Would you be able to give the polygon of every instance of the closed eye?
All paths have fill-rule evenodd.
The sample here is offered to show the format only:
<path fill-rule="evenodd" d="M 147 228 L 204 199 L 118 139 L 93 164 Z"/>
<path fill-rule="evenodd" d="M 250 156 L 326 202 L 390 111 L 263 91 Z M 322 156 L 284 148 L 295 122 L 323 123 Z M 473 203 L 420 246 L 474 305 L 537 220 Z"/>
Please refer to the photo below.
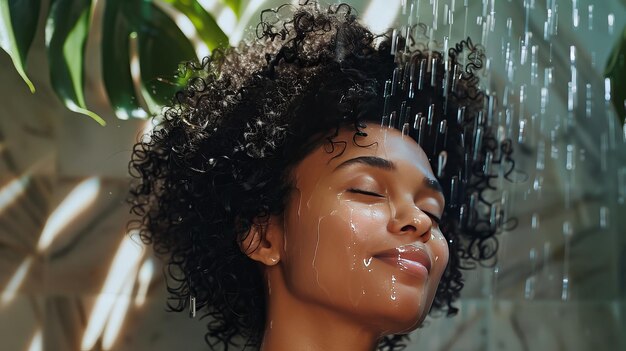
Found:
<path fill-rule="evenodd" d="M 360 189 L 355 188 L 351 188 L 347 190 L 348 192 L 361 194 L 370 196 L 381 197 L 381 198 L 385 196 L 384 195 Z"/>
<path fill-rule="evenodd" d="M 355 193 L 360 194 L 377 197 L 383 198 L 385 196 L 380 194 L 356 188 L 349 188 L 347 191 L 351 193 Z M 439 225 L 441 221 L 441 219 L 435 215 L 429 212 L 422 210 L 427 216 L 431 218 L 432 221 Z"/>

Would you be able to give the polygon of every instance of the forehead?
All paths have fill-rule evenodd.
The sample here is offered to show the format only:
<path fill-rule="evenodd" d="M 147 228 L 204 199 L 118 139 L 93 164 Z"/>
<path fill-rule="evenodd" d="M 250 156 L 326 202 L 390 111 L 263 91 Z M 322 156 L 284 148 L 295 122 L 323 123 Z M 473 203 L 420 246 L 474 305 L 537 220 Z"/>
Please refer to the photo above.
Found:
<path fill-rule="evenodd" d="M 372 156 L 379 157 L 392 162 L 400 169 L 416 171 L 427 178 L 435 178 L 427 157 L 421 147 L 410 137 L 404 136 L 397 130 L 393 128 L 381 127 L 376 124 L 369 124 L 361 130 L 368 134 L 364 137 L 359 136 L 355 137 L 355 130 L 351 127 L 341 129 L 338 135 L 332 139 L 335 147 L 329 148 L 327 141 L 302 160 L 300 166 L 295 169 L 297 178 L 313 176 L 317 174 L 330 172 L 343 162 L 356 157 L 365 156 Z"/>

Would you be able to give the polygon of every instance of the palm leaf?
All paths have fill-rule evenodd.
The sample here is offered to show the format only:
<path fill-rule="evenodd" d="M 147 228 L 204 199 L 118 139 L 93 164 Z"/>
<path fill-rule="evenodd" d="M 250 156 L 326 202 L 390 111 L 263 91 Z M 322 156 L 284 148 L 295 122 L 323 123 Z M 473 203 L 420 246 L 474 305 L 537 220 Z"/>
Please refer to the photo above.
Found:
<path fill-rule="evenodd" d="M 223 1 L 228 7 L 232 9 L 236 16 L 239 17 L 241 14 L 241 0 L 223 0 Z"/>
<path fill-rule="evenodd" d="M 130 68 L 131 55 L 137 55 L 140 65 L 141 79 L 138 89 L 150 112 L 157 113 L 160 107 L 169 103 L 174 94 L 180 87 L 176 82 L 176 71 L 179 64 L 184 61 L 197 61 L 194 48 L 173 20 L 150 1 L 136 1 L 110 0 L 106 3 L 103 26 L 103 38 L 102 47 L 105 88 L 118 117 L 145 117 L 146 113 L 139 103 Z M 136 52 L 131 51 L 131 39 L 136 41 Z"/>
<path fill-rule="evenodd" d="M 87 115 L 103 126 L 107 123 L 98 115 L 87 109 L 83 92 L 84 88 L 85 48 L 90 21 L 91 0 L 52 0 L 46 26 L 46 44 L 50 69 L 50 76 L 52 87 L 59 98 L 70 110 Z"/>
<path fill-rule="evenodd" d="M 145 118 L 147 114 L 141 106 L 136 95 L 130 67 L 130 38 L 134 26 L 132 16 L 129 18 L 128 2 L 123 0 L 109 0 L 105 3 L 103 19 L 101 51 L 102 55 L 102 67 L 104 86 L 117 118 L 126 119 L 133 117 Z"/>
<path fill-rule="evenodd" d="M 145 3 L 138 17 L 140 21 L 137 32 L 138 45 L 143 95 L 152 113 L 156 113 L 159 107 L 170 103 L 173 96 L 181 87 L 177 83 L 177 67 L 181 62 L 198 61 L 194 48 L 173 20 L 157 7 L 151 4 Z"/>
<path fill-rule="evenodd" d="M 212 15 L 207 12 L 196 0 L 163 0 L 164 2 L 172 5 L 189 19 L 194 26 L 199 36 L 207 46 L 211 50 L 228 44 L 228 38 L 218 25 Z"/>
<path fill-rule="evenodd" d="M 197 62 L 194 47 L 177 25 L 175 21 L 152 2 L 156 0 L 106 0 L 103 6 L 102 33 L 101 49 L 103 82 L 110 103 L 116 115 L 120 118 L 138 117 L 143 118 L 148 115 L 147 110 L 155 114 L 161 106 L 169 103 L 175 92 L 180 89 L 188 77 L 177 75 L 177 69 L 181 62 Z M 92 0 L 50 0 L 50 8 L 47 19 L 45 34 L 52 87 L 59 98 L 70 110 L 88 115 L 102 125 L 106 122 L 86 107 L 84 92 L 86 40 L 89 36 Z M 15 68 L 34 93 L 34 86 L 25 73 L 26 57 L 36 31 L 40 0 L 0 0 L 0 45 L 12 58 Z M 198 36 L 210 50 L 228 45 L 228 38 L 218 25 L 214 17 L 201 7 L 197 0 L 160 0 L 171 5 L 192 22 Z M 238 17 L 241 9 L 241 0 L 222 0 Z M 138 62 L 141 81 L 135 81 L 130 69 Z"/>
<path fill-rule="evenodd" d="M 36 31 L 38 18 L 41 4 L 39 0 L 0 0 L 0 47 L 9 54 L 17 71 L 33 93 L 35 89 L 33 84 L 26 74 L 25 67 L 28 52 Z"/>

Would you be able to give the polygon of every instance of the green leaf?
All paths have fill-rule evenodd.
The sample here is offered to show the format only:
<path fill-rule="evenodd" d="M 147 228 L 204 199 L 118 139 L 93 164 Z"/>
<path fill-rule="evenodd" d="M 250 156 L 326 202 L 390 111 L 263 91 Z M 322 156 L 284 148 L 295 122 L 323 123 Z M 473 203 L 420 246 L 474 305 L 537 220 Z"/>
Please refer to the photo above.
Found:
<path fill-rule="evenodd" d="M 197 58 L 194 48 L 173 20 L 157 7 L 145 2 L 140 15 L 141 22 L 137 32 L 140 65 L 141 69 L 142 89 L 149 94 L 144 94 L 144 98 L 151 107 L 152 112 L 159 112 L 154 110 L 156 105 L 165 105 L 170 104 L 174 95 L 181 87 L 177 82 L 176 70 L 181 62 L 195 61 L 197 64 Z"/>
<path fill-rule="evenodd" d="M 115 113 L 120 119 L 127 119 L 131 117 L 145 118 L 148 114 L 140 105 L 136 96 L 130 67 L 130 37 L 136 24 L 138 11 L 137 1 L 115 0 L 107 0 L 105 3 L 103 19 L 101 48 L 102 58 L 102 70 L 105 89 Z"/>
<path fill-rule="evenodd" d="M 617 42 L 612 51 L 607 62 L 605 73 L 605 77 L 610 78 L 612 86 L 611 97 L 619 118 L 622 124 L 625 122 L 626 116 L 626 109 L 625 105 L 626 95 L 626 25 L 622 32 L 621 38 Z"/>
<path fill-rule="evenodd" d="M 172 4 L 176 9 L 182 13 L 191 21 L 200 37 L 210 50 L 212 50 L 218 47 L 228 45 L 228 38 L 218 25 L 214 17 L 210 14 L 195 0 L 163 0 L 164 2 Z"/>
<path fill-rule="evenodd" d="M 241 8 L 241 0 L 222 0 L 226 6 L 227 6 L 232 9 L 236 16 L 239 18 L 241 14 L 240 12 Z"/>
<path fill-rule="evenodd" d="M 72 111 L 87 115 L 103 126 L 107 124 L 101 117 L 87 109 L 84 96 L 84 69 L 85 47 L 90 25 L 91 0 L 52 0 L 46 24 L 46 44 L 50 69 L 50 77 L 52 86 L 57 95 L 66 106 Z"/>
<path fill-rule="evenodd" d="M 36 31 L 40 7 L 40 0 L 0 0 L 0 47 L 9 54 L 17 71 L 33 93 L 35 92 L 34 86 L 26 74 L 25 69 L 26 60 L 28 52 Z"/>

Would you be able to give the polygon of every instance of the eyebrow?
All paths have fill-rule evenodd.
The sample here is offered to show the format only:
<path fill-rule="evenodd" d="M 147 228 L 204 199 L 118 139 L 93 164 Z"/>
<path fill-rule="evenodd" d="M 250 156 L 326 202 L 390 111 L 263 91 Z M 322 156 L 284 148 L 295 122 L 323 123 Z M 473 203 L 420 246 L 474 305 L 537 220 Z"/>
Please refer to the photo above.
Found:
<path fill-rule="evenodd" d="M 381 169 L 390 171 L 397 169 L 394 163 L 388 160 L 379 157 L 371 156 L 361 156 L 355 158 L 349 159 L 343 162 L 336 167 L 333 171 L 334 172 L 342 168 L 344 168 L 356 163 L 362 164 Z"/>
<path fill-rule="evenodd" d="M 379 157 L 373 156 L 361 156 L 355 158 L 349 159 L 343 162 L 336 167 L 333 171 L 334 172 L 342 168 L 344 168 L 354 164 L 363 164 L 384 170 L 391 171 L 396 170 L 396 166 L 393 162 Z M 428 188 L 437 192 L 442 193 L 444 192 L 440 184 L 436 179 L 432 178 L 425 177 L 423 180 L 424 185 Z"/>
<path fill-rule="evenodd" d="M 443 194 L 443 190 L 440 184 L 436 179 L 425 177 L 423 180 L 424 184 L 426 187 L 441 193 Z"/>

